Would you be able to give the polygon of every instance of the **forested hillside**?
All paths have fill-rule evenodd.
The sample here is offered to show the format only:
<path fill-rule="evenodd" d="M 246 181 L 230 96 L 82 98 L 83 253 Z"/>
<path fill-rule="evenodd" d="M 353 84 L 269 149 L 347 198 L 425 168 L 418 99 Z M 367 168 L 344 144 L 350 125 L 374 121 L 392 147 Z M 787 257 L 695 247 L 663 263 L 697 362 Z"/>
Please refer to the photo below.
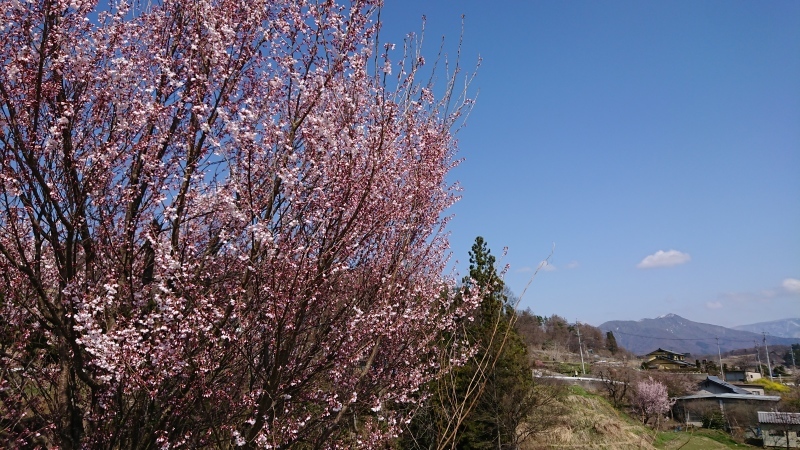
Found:
<path fill-rule="evenodd" d="M 570 354 L 579 355 L 582 349 L 586 361 L 603 359 L 611 356 L 622 359 L 634 356 L 620 345 L 613 332 L 604 332 L 599 328 L 583 323 L 569 323 L 565 318 L 558 315 L 547 317 L 536 315 L 529 309 L 518 313 L 516 325 L 519 332 L 524 338 L 531 352 L 540 360 L 561 361 Z"/>

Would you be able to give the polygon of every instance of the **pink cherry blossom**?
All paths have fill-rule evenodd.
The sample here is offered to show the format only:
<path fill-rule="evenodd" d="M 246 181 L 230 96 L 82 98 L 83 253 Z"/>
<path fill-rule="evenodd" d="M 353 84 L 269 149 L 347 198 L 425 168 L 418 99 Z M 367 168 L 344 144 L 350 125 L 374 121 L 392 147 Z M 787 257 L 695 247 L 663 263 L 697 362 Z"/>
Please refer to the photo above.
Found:
<path fill-rule="evenodd" d="M 636 383 L 632 399 L 632 406 L 634 410 L 642 419 L 643 423 L 647 423 L 650 418 L 657 417 L 669 411 L 675 401 L 669 398 L 666 385 L 651 378 Z"/>
<path fill-rule="evenodd" d="M 0 447 L 112 448 L 283 447 L 298 444 L 328 448 L 370 448 L 395 436 L 438 367 L 437 336 L 476 305 L 476 298 L 454 303 L 454 278 L 442 276 L 448 257 L 445 210 L 457 200 L 458 187 L 447 184 L 446 175 L 456 165 L 454 131 L 470 102 L 448 84 L 440 100 L 414 80 L 423 61 L 411 44 L 399 62 L 374 58 L 377 0 L 352 0 L 348 5 L 291 0 L 164 0 L 160 2 L 9 1 L 0 4 L 0 281 Z"/>

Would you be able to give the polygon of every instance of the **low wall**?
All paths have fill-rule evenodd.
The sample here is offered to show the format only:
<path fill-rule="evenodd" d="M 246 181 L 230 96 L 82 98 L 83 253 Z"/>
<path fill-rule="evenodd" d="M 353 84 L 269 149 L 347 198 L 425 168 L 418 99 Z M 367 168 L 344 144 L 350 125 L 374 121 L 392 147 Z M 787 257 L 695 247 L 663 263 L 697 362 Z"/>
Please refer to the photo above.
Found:
<path fill-rule="evenodd" d="M 593 391 L 599 391 L 603 389 L 603 382 L 600 378 L 586 377 L 577 376 L 579 377 L 559 376 L 543 376 L 542 378 L 554 379 L 568 384 L 581 386 L 585 389 Z"/>

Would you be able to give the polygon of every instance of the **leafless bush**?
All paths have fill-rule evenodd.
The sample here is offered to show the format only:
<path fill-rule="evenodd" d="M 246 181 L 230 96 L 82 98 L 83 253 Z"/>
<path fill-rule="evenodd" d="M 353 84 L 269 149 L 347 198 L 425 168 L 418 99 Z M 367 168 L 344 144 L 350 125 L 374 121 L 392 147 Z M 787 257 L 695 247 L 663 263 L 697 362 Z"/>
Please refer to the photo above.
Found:
<path fill-rule="evenodd" d="M 614 407 L 618 408 L 626 403 L 629 392 L 630 385 L 637 380 L 637 373 L 631 369 L 623 367 L 605 367 L 596 371 L 596 376 L 602 380 L 603 388 L 607 397 Z"/>

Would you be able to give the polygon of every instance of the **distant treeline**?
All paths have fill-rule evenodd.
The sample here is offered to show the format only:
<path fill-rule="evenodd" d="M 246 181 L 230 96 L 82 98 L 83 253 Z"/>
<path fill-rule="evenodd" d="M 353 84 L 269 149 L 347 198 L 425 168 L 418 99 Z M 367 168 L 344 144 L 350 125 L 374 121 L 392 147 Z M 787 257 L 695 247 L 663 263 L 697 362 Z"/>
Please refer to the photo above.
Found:
<path fill-rule="evenodd" d="M 594 355 L 589 357 L 595 360 L 594 356 L 601 357 L 615 356 L 620 358 L 633 357 L 633 354 L 618 345 L 612 332 L 605 333 L 599 328 L 583 323 L 575 323 L 571 324 L 564 318 L 558 315 L 547 317 L 534 314 L 530 309 L 518 312 L 516 328 L 525 341 L 530 351 L 534 353 L 544 351 L 557 355 L 561 353 L 580 353 L 579 340 L 585 355 Z"/>

